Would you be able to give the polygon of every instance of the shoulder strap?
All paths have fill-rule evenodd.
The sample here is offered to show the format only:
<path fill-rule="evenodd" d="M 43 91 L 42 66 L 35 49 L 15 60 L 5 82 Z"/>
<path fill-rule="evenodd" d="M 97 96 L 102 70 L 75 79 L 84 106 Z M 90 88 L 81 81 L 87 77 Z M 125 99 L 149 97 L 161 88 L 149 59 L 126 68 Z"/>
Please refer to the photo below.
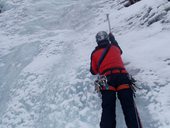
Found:
<path fill-rule="evenodd" d="M 100 66 L 108 52 L 111 46 L 110 43 L 104 50 L 102 53 L 102 54 L 98 62 L 98 66 L 97 64 L 98 67 L 98 71 L 99 70 Z"/>

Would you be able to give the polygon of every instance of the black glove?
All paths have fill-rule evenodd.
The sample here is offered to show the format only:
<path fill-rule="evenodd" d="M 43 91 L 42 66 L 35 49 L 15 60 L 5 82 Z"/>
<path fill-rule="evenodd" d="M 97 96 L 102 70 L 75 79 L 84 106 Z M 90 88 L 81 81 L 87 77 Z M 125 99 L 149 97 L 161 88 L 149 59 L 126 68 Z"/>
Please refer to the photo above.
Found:
<path fill-rule="evenodd" d="M 109 39 L 111 42 L 112 43 L 117 43 L 117 41 L 115 39 L 114 35 L 111 33 L 109 33 Z"/>

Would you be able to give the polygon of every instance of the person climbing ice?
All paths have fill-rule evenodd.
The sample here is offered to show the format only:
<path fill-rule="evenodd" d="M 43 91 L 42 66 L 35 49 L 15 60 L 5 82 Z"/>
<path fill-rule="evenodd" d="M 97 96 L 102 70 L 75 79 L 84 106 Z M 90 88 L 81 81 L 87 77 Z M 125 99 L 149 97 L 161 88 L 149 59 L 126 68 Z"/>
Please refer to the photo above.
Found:
<path fill-rule="evenodd" d="M 142 126 L 133 96 L 133 91 L 131 87 L 131 82 L 129 78 L 127 70 L 126 70 L 121 57 L 122 51 L 122 50 L 115 39 L 115 38 L 111 32 L 108 35 L 106 31 L 101 31 L 97 33 L 96 38 L 97 45 L 94 51 L 92 52 L 91 57 L 90 71 L 93 75 L 97 75 L 98 74 L 101 76 L 105 76 L 107 80 L 106 79 L 108 87 L 104 86 L 98 87 L 98 89 L 97 90 L 101 92 L 102 98 L 102 113 L 101 117 L 100 128 L 116 128 L 116 116 L 115 111 L 116 103 L 116 99 L 117 95 L 120 101 L 125 119 L 126 124 L 128 128 L 142 128 Z"/>

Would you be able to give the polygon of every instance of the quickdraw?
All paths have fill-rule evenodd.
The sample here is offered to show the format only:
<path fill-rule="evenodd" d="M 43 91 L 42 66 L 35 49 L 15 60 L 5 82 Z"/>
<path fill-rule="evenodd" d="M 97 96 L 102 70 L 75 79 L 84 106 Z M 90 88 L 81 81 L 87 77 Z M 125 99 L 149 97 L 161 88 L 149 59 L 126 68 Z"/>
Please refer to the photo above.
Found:
<path fill-rule="evenodd" d="M 99 75 L 97 79 L 97 81 L 96 79 L 94 83 L 95 85 L 95 89 L 98 91 L 103 90 L 101 89 L 105 88 L 105 90 L 109 90 L 109 85 L 107 83 L 107 77 L 104 75 Z"/>

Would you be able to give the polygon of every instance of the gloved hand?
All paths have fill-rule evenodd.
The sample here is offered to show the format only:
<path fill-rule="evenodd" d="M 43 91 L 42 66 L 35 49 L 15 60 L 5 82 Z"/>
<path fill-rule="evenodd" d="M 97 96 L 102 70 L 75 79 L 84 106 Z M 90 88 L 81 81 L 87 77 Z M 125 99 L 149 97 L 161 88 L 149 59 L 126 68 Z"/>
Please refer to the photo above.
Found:
<path fill-rule="evenodd" d="M 117 41 L 115 39 L 114 35 L 111 33 L 109 33 L 109 39 L 111 42 L 112 43 L 117 43 Z"/>

